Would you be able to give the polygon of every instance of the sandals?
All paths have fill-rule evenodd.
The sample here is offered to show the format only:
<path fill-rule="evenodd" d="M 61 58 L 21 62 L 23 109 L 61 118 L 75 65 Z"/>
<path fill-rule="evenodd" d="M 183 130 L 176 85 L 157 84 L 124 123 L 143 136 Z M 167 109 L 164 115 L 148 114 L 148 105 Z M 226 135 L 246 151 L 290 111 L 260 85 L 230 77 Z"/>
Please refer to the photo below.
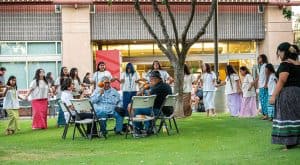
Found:
<path fill-rule="evenodd" d="M 5 135 L 11 135 L 15 133 L 15 130 L 7 129 L 5 131 Z"/>

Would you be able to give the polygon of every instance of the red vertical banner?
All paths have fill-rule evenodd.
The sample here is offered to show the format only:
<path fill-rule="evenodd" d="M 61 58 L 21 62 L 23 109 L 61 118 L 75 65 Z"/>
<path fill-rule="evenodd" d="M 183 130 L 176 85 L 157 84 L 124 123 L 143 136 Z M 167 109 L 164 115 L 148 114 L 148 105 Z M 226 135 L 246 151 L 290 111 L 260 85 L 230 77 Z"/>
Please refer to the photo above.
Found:
<path fill-rule="evenodd" d="M 113 78 L 117 78 L 120 79 L 120 71 L 121 59 L 121 52 L 118 50 L 100 50 L 96 51 L 96 66 L 97 68 L 97 64 L 101 61 L 105 62 L 106 66 L 106 70 L 110 72 L 111 73 Z M 111 83 L 111 85 L 112 87 L 118 90 L 120 90 L 120 83 L 117 81 L 115 81 Z"/>

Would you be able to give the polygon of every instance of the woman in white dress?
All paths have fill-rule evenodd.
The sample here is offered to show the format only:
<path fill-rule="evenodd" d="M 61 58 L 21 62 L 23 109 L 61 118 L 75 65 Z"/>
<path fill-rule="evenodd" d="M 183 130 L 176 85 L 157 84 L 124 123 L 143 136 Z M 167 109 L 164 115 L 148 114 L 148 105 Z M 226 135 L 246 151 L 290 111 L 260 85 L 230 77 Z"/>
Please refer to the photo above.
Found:
<path fill-rule="evenodd" d="M 216 79 L 217 79 L 216 75 L 212 70 L 211 72 L 211 68 L 209 64 L 206 63 L 202 65 L 202 71 L 203 73 L 201 77 L 201 82 L 203 85 L 203 100 L 205 109 L 207 113 L 207 117 L 208 115 L 209 117 L 210 111 L 214 117 L 216 114 L 215 109 L 215 105 L 214 98 L 215 100 L 216 83 Z"/>

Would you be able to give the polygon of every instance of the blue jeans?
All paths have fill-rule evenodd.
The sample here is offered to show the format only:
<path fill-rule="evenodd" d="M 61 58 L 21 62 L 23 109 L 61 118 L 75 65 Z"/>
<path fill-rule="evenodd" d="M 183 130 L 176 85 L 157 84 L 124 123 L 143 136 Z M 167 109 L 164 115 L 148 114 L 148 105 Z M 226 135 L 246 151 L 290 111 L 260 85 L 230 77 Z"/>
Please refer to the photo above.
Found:
<path fill-rule="evenodd" d="M 149 108 L 142 108 L 140 109 L 135 109 L 134 114 L 134 116 L 139 115 L 144 115 L 151 116 L 151 109 Z M 133 122 L 134 126 L 140 130 L 142 130 L 143 129 L 142 122 L 134 122 L 134 124 Z M 144 122 L 145 128 L 145 130 L 148 130 L 152 127 L 150 127 L 152 123 L 151 122 L 153 121 L 146 121 L 148 122 Z M 160 109 L 153 109 L 154 115 L 157 116 L 159 115 Z"/>
<path fill-rule="evenodd" d="M 131 103 L 132 97 L 135 96 L 136 96 L 137 92 L 136 91 L 132 92 L 128 92 L 124 91 L 123 94 L 123 107 L 126 111 L 124 112 L 126 112 L 126 116 L 128 116 L 128 113 L 127 108 L 129 103 Z"/>
<path fill-rule="evenodd" d="M 106 111 L 102 111 L 100 112 L 95 112 L 97 113 L 97 117 L 100 119 L 104 119 L 105 120 L 100 120 L 100 131 L 105 134 L 107 133 L 106 127 L 107 125 L 107 118 L 109 118 L 114 117 L 116 120 L 116 130 L 114 131 L 119 132 L 121 132 L 123 127 L 123 120 L 124 118 L 118 114 L 118 113 L 114 111 L 111 115 L 111 113 L 104 112 Z"/>

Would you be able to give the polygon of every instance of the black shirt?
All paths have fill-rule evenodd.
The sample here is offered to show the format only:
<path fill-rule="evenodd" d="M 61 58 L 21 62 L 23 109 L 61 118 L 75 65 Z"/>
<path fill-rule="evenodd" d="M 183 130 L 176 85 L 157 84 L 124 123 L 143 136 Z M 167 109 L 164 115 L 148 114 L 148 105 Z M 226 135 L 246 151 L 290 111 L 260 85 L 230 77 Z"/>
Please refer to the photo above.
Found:
<path fill-rule="evenodd" d="M 279 74 L 283 72 L 288 72 L 289 74 L 288 78 L 284 86 L 284 87 L 295 86 L 300 87 L 300 66 L 298 65 L 294 65 L 290 63 L 284 62 L 282 62 L 279 67 L 277 71 L 276 75 L 279 79 Z"/>
<path fill-rule="evenodd" d="M 156 95 L 156 98 L 154 102 L 154 107 L 152 108 L 156 109 L 160 109 L 162 104 L 163 104 L 163 102 L 168 94 L 172 94 L 172 92 L 171 88 L 168 84 L 164 83 L 161 81 L 151 88 L 150 94 L 152 95 Z"/>

